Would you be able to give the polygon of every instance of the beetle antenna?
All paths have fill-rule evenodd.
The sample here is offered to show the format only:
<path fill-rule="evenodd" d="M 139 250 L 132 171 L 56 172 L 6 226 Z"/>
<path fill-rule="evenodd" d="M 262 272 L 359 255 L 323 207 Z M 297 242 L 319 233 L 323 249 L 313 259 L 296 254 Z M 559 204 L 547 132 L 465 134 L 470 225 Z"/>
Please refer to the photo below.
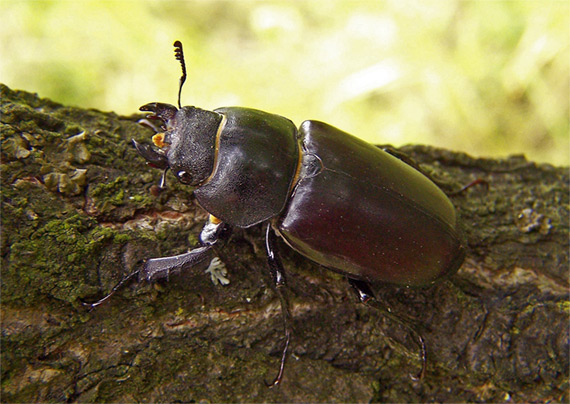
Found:
<path fill-rule="evenodd" d="M 175 58 L 180 62 L 182 71 L 182 75 L 180 78 L 179 84 L 178 101 L 178 106 L 181 110 L 181 94 L 182 88 L 187 76 L 182 43 L 178 40 L 174 42 L 175 52 Z"/>

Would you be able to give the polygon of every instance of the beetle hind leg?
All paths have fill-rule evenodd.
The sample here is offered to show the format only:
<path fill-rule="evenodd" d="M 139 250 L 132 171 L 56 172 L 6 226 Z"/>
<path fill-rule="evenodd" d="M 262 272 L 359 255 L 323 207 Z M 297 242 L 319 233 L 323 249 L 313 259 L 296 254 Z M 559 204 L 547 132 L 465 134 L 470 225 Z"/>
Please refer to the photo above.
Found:
<path fill-rule="evenodd" d="M 284 273 L 284 269 L 278 254 L 276 235 L 270 223 L 268 223 L 266 233 L 266 249 L 269 269 L 275 287 L 274 289 L 279 298 L 281 306 L 283 323 L 285 332 L 285 342 L 281 357 L 279 370 L 277 375 L 271 384 L 266 382 L 267 387 L 273 387 L 279 385 L 283 376 L 285 364 L 287 357 L 291 334 L 291 324 L 292 320 L 289 308 L 289 302 L 285 293 L 284 287 L 286 283 Z"/>
<path fill-rule="evenodd" d="M 391 312 L 390 309 L 377 300 L 372 291 L 372 289 L 367 282 L 348 278 L 350 284 L 356 292 L 358 297 L 361 302 L 375 308 L 380 311 L 391 320 L 403 326 L 416 338 L 416 342 L 420 350 L 420 358 L 422 363 L 420 372 L 416 375 L 411 375 L 413 380 L 422 380 L 425 375 L 427 363 L 427 353 L 425 341 L 423 337 L 409 321 Z"/>
<path fill-rule="evenodd" d="M 382 147 L 383 151 L 397 158 L 406 164 L 410 166 L 418 171 L 429 179 L 433 182 L 440 188 L 443 190 L 445 189 L 449 189 L 450 184 L 446 183 L 435 178 L 428 173 L 420 167 L 418 163 L 406 154 L 391 147 Z M 489 188 L 489 182 L 481 178 L 478 178 L 456 190 L 449 190 L 444 191 L 446 195 L 450 197 L 459 195 L 463 193 L 468 189 L 476 185 L 480 185 L 484 187 L 486 193 Z"/>

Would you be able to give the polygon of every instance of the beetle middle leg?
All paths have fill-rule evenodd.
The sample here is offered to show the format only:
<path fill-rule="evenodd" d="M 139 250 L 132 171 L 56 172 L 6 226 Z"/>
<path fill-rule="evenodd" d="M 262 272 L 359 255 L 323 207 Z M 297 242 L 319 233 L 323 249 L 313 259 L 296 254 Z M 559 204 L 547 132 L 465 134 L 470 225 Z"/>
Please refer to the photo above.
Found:
<path fill-rule="evenodd" d="M 289 309 L 289 303 L 283 289 L 286 283 L 284 273 L 284 269 L 278 254 L 277 243 L 277 238 L 275 232 L 270 223 L 268 222 L 266 232 L 266 249 L 269 269 L 275 286 L 275 291 L 279 298 L 281 306 L 283 322 L 285 333 L 285 342 L 281 357 L 279 371 L 272 383 L 266 383 L 268 387 L 277 386 L 281 381 L 283 376 L 284 368 L 287 357 L 291 333 L 291 317 Z"/>
<path fill-rule="evenodd" d="M 404 319 L 391 312 L 389 308 L 380 303 L 375 297 L 369 284 L 363 281 L 347 278 L 350 284 L 356 292 L 360 301 L 383 312 L 388 318 L 403 326 L 417 338 L 417 343 L 420 350 L 420 356 L 422 363 L 420 372 L 416 375 L 410 376 L 415 380 L 421 380 L 425 376 L 427 361 L 427 353 L 425 341 L 421 334 L 410 324 Z"/>

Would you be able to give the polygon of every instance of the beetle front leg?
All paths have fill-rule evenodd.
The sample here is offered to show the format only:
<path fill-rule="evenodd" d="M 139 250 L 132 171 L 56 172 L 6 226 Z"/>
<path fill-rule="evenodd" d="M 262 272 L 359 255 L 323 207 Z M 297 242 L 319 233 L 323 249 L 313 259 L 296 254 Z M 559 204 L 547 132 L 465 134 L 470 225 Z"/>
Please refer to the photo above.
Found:
<path fill-rule="evenodd" d="M 278 254 L 277 243 L 277 238 L 275 232 L 270 223 L 268 223 L 266 233 L 266 249 L 269 269 L 275 286 L 275 291 L 279 298 L 281 306 L 283 323 L 285 332 L 285 342 L 281 357 L 279 371 L 272 383 L 266 383 L 268 387 L 276 386 L 281 382 L 287 357 L 291 334 L 291 315 L 289 309 L 289 302 L 283 288 L 286 285 L 284 273 L 284 269 Z"/>
<path fill-rule="evenodd" d="M 145 262 L 139 273 L 139 281 L 143 280 L 150 282 L 160 279 L 169 278 L 170 274 L 178 273 L 187 268 L 193 267 L 211 258 L 211 250 L 212 246 L 201 246 L 183 254 L 167 257 L 150 259 Z"/>
<path fill-rule="evenodd" d="M 210 266 L 208 269 L 211 273 L 213 280 L 217 280 L 223 284 L 227 284 L 228 280 L 222 275 L 218 275 L 219 268 L 224 266 L 212 256 L 212 250 L 214 246 L 218 241 L 227 239 L 232 231 L 230 227 L 216 218 L 210 215 L 209 221 L 205 225 L 201 233 L 199 238 L 201 246 L 193 249 L 186 253 L 174 256 L 149 259 L 145 261 L 142 267 L 131 273 L 118 282 L 106 296 L 93 303 L 82 302 L 86 306 L 92 309 L 103 303 L 124 286 L 129 281 L 138 276 L 139 281 L 151 281 L 164 278 L 168 278 L 171 273 L 177 273 L 185 269 L 193 267 L 210 259 Z"/>
<path fill-rule="evenodd" d="M 406 320 L 391 312 L 390 309 L 378 301 L 374 295 L 370 286 L 367 282 L 353 279 L 347 278 L 350 284 L 357 294 L 360 301 L 383 312 L 388 318 L 403 326 L 417 338 L 417 343 L 420 349 L 420 356 L 422 363 L 420 372 L 416 375 L 410 376 L 415 380 L 421 380 L 425 375 L 427 360 L 427 353 L 425 341 L 421 334 Z"/>
<path fill-rule="evenodd" d="M 171 273 L 178 273 L 185 269 L 193 267 L 207 260 L 212 260 L 212 247 L 221 239 L 229 237 L 230 227 L 210 214 L 209 221 L 205 224 L 200 234 L 199 239 L 201 246 L 193 249 L 186 253 L 174 256 L 150 259 L 145 262 L 139 273 L 139 280 L 152 281 L 169 277 Z"/>

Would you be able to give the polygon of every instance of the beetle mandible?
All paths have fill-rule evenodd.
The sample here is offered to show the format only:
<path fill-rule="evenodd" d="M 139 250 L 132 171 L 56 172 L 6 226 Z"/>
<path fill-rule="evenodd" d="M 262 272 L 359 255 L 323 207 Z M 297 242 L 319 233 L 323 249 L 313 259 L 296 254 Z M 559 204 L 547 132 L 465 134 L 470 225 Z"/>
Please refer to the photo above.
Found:
<path fill-rule="evenodd" d="M 290 337 L 287 302 L 280 290 L 285 283 L 284 271 L 276 249 L 277 237 L 305 257 L 347 278 L 363 302 L 373 299 L 370 284 L 384 283 L 407 286 L 424 286 L 432 284 L 458 270 L 465 258 L 465 248 L 454 207 L 445 194 L 430 179 L 394 155 L 325 123 L 307 120 L 298 128 L 287 118 L 258 110 L 239 107 L 226 107 L 208 111 L 190 106 L 181 107 L 180 97 L 186 71 L 181 42 L 175 41 L 175 54 L 182 67 L 178 97 L 178 107 L 163 103 L 149 103 L 139 109 L 152 113 L 148 117 L 158 121 L 163 131 L 152 138 L 156 148 L 133 141 L 137 150 L 151 165 L 164 170 L 161 187 L 167 170 L 171 170 L 181 183 L 193 186 L 196 200 L 211 215 L 200 235 L 200 246 L 178 256 L 148 259 L 138 272 L 139 279 L 150 281 L 167 277 L 170 273 L 191 267 L 212 258 L 212 247 L 226 236 L 232 227 L 246 228 L 261 223 L 266 223 L 266 246 L 269 268 L 282 304 L 285 321 L 285 342 L 279 372 L 272 385 L 281 382 Z M 422 374 L 425 367 L 425 346 L 420 336 L 423 363 Z"/>

